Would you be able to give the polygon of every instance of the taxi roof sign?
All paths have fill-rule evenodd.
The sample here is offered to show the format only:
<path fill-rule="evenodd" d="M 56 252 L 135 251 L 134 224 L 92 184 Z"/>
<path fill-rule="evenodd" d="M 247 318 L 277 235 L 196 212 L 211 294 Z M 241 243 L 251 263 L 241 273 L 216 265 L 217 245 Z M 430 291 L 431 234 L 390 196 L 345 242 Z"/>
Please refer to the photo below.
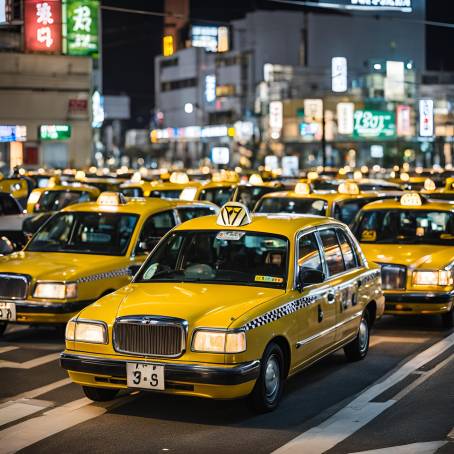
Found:
<path fill-rule="evenodd" d="M 296 194 L 305 195 L 309 195 L 311 192 L 311 185 L 307 183 L 302 182 L 298 182 L 300 183 L 297 183 L 294 189 L 294 191 Z"/>
<path fill-rule="evenodd" d="M 187 187 L 183 189 L 180 195 L 179 199 L 185 201 L 194 201 L 197 192 L 197 188 L 195 187 Z"/>
<path fill-rule="evenodd" d="M 257 174 L 252 174 L 249 179 L 249 184 L 254 185 L 258 185 L 263 184 L 263 180 L 261 176 L 260 175 L 256 173 Z"/>
<path fill-rule="evenodd" d="M 424 190 L 427 191 L 434 191 L 436 188 L 435 182 L 432 179 L 428 178 L 424 181 Z"/>
<path fill-rule="evenodd" d="M 170 182 L 176 184 L 185 184 L 189 183 L 189 179 L 188 175 L 184 172 L 172 172 L 169 179 Z"/>
<path fill-rule="evenodd" d="M 250 224 L 252 222 L 250 214 L 246 206 L 240 203 L 236 202 L 229 202 L 222 207 L 217 219 L 217 224 L 223 226 L 238 227 Z"/>
<path fill-rule="evenodd" d="M 423 202 L 421 196 L 416 192 L 408 192 L 401 196 L 400 200 L 400 204 L 403 206 L 422 206 Z"/>
<path fill-rule="evenodd" d="M 127 203 L 126 199 L 123 194 L 114 192 L 102 192 L 99 196 L 97 200 L 97 204 L 105 206 L 112 206 L 123 205 Z"/>
<path fill-rule="evenodd" d="M 339 185 L 338 189 L 338 193 L 340 194 L 353 195 L 358 195 L 360 192 L 359 185 L 353 182 L 344 182 Z"/>

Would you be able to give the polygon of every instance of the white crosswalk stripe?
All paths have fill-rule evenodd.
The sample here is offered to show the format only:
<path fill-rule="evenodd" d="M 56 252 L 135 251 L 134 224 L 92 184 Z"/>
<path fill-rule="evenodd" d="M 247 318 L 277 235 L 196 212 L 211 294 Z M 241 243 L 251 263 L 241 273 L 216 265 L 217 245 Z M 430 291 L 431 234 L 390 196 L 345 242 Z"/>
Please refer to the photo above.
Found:
<path fill-rule="evenodd" d="M 444 441 L 435 441 L 433 442 L 415 443 L 406 445 L 396 446 L 385 448 L 373 450 L 364 451 L 352 453 L 353 454 L 432 454 L 442 447 L 448 442 Z"/>
<path fill-rule="evenodd" d="M 31 415 L 35 413 L 39 412 L 48 407 L 52 406 L 52 402 L 34 400 L 22 399 L 23 400 L 7 402 L 1 405 L 0 406 L 0 426 L 2 426 Z"/>
<path fill-rule="evenodd" d="M 0 360 L 0 368 L 28 369 L 31 369 L 56 360 L 60 357 L 60 353 L 52 353 L 47 355 L 43 356 L 21 363 L 9 361 Z"/>

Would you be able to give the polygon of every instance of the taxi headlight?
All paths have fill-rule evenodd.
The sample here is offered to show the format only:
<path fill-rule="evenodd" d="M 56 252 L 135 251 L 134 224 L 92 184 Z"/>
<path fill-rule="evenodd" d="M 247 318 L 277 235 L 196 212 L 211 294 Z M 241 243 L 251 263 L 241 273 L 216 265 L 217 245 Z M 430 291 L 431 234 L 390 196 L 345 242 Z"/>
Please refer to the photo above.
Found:
<path fill-rule="evenodd" d="M 447 286 L 453 284 L 453 278 L 451 272 L 447 270 L 439 270 L 435 271 L 417 271 L 413 272 L 413 285 L 430 286 Z"/>
<path fill-rule="evenodd" d="M 51 282 L 43 282 L 37 284 L 34 291 L 33 296 L 36 298 L 63 299 L 68 299 L 77 297 L 77 283 Z"/>
<path fill-rule="evenodd" d="M 201 352 L 222 353 L 240 353 L 246 351 L 246 335 L 244 331 L 235 332 L 223 331 L 197 330 L 193 336 L 192 347 L 193 351 Z"/>
<path fill-rule="evenodd" d="M 107 329 L 105 324 L 101 321 L 83 320 L 71 320 L 67 323 L 65 336 L 66 340 L 70 341 L 92 343 L 103 344 L 107 344 Z"/>

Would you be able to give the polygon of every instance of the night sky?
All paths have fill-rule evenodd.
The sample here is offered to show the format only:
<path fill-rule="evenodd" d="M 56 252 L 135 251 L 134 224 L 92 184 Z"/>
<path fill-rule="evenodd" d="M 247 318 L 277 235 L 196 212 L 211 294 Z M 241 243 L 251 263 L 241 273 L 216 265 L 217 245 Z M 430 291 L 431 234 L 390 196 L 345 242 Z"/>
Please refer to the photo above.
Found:
<path fill-rule="evenodd" d="M 103 50 L 104 94 L 129 94 L 132 102 L 132 117 L 128 127 L 147 128 L 151 110 L 154 103 L 154 56 L 161 54 L 161 42 L 163 18 L 134 14 L 114 12 L 103 10 L 102 14 L 103 32 Z M 282 9 L 282 6 L 265 0 L 242 0 L 238 1 L 212 0 L 191 0 L 191 20 L 201 19 L 217 21 L 227 21 L 241 17 L 247 12 L 256 9 Z M 454 28 L 427 26 L 427 66 L 429 70 L 439 70 L 454 71 L 454 59 L 450 50 L 451 46 L 454 41 Z M 449 23 L 454 23 L 454 2 L 445 0 L 427 0 L 426 5 L 427 20 Z M 159 12 L 163 12 L 163 0 L 101 0 L 103 5 Z"/>

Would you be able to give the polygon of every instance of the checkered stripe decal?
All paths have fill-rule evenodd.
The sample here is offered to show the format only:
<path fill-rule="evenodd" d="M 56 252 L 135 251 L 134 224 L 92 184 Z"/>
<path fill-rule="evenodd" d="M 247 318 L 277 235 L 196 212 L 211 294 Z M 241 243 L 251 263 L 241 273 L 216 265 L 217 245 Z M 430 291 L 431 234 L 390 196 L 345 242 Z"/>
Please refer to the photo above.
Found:
<path fill-rule="evenodd" d="M 312 304 L 318 299 L 319 295 L 312 295 L 314 296 L 303 297 L 288 303 L 270 311 L 254 319 L 247 323 L 244 327 L 246 331 L 248 331 L 264 325 L 275 321 L 283 317 L 293 313 L 299 310 Z"/>
<path fill-rule="evenodd" d="M 77 281 L 77 283 L 86 283 L 100 280 L 107 279 L 116 278 L 130 275 L 130 271 L 129 268 L 121 268 L 123 269 L 114 270 L 109 272 L 105 272 L 92 275 L 80 278 Z"/>

